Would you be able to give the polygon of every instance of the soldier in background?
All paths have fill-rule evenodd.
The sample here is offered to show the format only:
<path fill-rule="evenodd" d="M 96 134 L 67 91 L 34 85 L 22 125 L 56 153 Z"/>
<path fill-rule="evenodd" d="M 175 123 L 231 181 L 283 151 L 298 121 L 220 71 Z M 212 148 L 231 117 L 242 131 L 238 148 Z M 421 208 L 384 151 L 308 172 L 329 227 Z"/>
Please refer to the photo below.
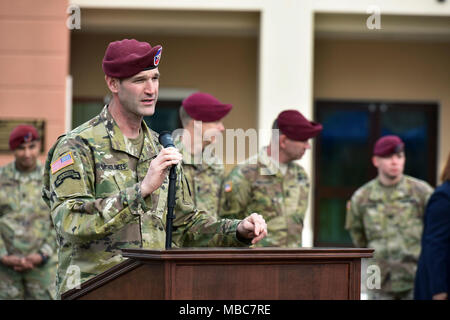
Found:
<path fill-rule="evenodd" d="M 273 125 L 274 132 L 269 146 L 262 148 L 258 154 L 250 158 L 242 165 L 236 165 L 224 181 L 221 198 L 220 216 L 224 218 L 241 218 L 253 211 L 263 213 L 268 226 L 268 236 L 261 241 L 258 246 L 297 247 L 301 247 L 303 223 L 304 217 L 308 202 L 310 184 L 306 173 L 302 166 L 294 162 L 302 158 L 307 149 L 311 148 L 308 140 L 318 135 L 322 129 L 322 125 L 308 120 L 299 112 L 295 110 L 286 110 L 279 114 Z"/>
<path fill-rule="evenodd" d="M 205 211 L 217 218 L 220 193 L 220 189 L 224 178 L 224 167 L 222 159 L 218 159 L 215 155 L 203 155 L 204 148 L 214 142 L 214 138 L 216 134 L 220 134 L 225 130 L 222 121 L 232 108 L 231 104 L 224 104 L 210 94 L 198 92 L 191 95 L 183 101 L 179 111 L 181 121 L 184 129 L 183 134 L 175 145 L 183 156 L 182 164 L 192 198 L 197 208 Z"/>
<path fill-rule="evenodd" d="M 346 229 L 350 232 L 355 247 L 367 247 L 375 249 L 373 263 L 380 268 L 381 278 L 381 289 L 368 289 L 368 298 L 377 300 L 394 299 L 412 299 L 413 291 L 414 277 L 420 251 L 420 239 L 422 234 L 423 224 L 422 219 L 427 201 L 433 190 L 431 186 L 425 182 L 403 174 L 405 161 L 404 144 L 398 136 L 391 135 L 380 138 L 374 146 L 372 161 L 374 166 L 378 169 L 378 176 L 357 190 L 353 195 L 347 206 Z"/>
<path fill-rule="evenodd" d="M 57 258 L 55 253 L 56 241 L 56 235 L 52 225 L 49 209 L 41 197 L 43 167 L 37 159 L 41 145 L 37 130 L 33 126 L 25 125 L 19 125 L 11 133 L 9 141 L 10 150 L 14 153 L 15 161 L 6 165 L 0 169 L 0 299 L 55 299 L 55 277 Z"/>
<path fill-rule="evenodd" d="M 159 66 L 162 50 L 161 46 L 151 47 L 149 43 L 126 39 L 111 42 L 106 50 L 103 62 L 106 83 L 113 96 L 111 102 L 105 106 L 99 115 L 65 135 L 60 137 L 48 154 L 44 176 L 43 198 L 50 207 L 54 224 L 57 232 L 59 261 L 57 275 L 57 296 L 72 288 L 72 270 L 78 270 L 80 284 L 125 260 L 120 249 L 133 248 L 164 249 L 166 234 L 165 230 L 168 188 L 168 169 L 181 161 L 182 156 L 174 147 L 164 148 L 158 143 L 158 135 L 147 127 L 142 117 L 154 115 L 159 89 Z M 185 177 L 181 166 L 177 166 L 176 218 L 173 222 L 174 236 L 181 246 L 189 247 L 202 246 L 247 246 L 261 240 L 267 233 L 264 219 L 255 213 L 242 220 L 217 220 L 205 213 L 196 209 L 189 194 Z"/>

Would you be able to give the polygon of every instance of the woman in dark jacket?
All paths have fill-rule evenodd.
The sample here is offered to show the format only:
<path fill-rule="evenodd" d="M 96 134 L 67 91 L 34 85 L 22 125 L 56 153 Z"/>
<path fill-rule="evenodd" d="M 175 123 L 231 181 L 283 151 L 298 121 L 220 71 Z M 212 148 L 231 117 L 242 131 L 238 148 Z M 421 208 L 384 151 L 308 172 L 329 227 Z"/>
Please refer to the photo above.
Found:
<path fill-rule="evenodd" d="M 448 300 L 448 296 L 450 288 L 450 153 L 441 178 L 443 182 L 435 191 L 430 198 L 427 205 L 424 217 L 424 229 L 422 237 L 422 249 L 418 264 L 415 282 L 414 299 L 421 300 L 428 300 L 432 299 L 439 300 Z"/>

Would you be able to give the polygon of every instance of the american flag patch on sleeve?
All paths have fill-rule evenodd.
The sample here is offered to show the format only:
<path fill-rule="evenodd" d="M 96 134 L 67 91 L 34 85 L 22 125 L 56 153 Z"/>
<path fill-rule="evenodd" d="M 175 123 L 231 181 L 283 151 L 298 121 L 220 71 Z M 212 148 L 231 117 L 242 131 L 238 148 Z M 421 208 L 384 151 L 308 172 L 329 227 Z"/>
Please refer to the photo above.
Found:
<path fill-rule="evenodd" d="M 227 182 L 224 186 L 224 190 L 225 192 L 229 192 L 232 191 L 232 182 L 230 181 L 231 182 Z"/>
<path fill-rule="evenodd" d="M 51 164 L 51 169 L 52 175 L 61 169 L 74 163 L 73 157 L 71 152 L 68 153 L 60 157 L 55 161 Z"/>

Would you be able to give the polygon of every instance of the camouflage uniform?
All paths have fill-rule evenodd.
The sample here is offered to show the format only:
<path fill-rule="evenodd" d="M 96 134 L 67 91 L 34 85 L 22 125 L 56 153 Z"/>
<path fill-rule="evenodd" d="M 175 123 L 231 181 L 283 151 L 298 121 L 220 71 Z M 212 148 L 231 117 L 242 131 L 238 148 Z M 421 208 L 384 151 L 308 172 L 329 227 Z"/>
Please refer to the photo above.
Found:
<path fill-rule="evenodd" d="M 250 158 L 242 165 L 237 165 L 224 181 L 222 192 L 219 216 L 226 218 L 240 218 L 255 212 L 262 214 L 267 222 L 268 235 L 256 245 L 260 246 L 301 247 L 303 221 L 308 202 L 309 189 L 310 185 L 305 170 L 299 165 L 293 162 L 286 165 L 286 173 L 284 174 L 278 170 L 275 164 L 267 154 L 267 149 L 263 148 L 258 154 Z"/>
<path fill-rule="evenodd" d="M 346 229 L 350 232 L 354 245 L 358 247 L 369 247 L 375 249 L 374 260 L 369 263 L 378 265 L 381 273 L 381 290 L 367 290 L 370 298 L 377 298 L 389 296 L 394 299 L 398 299 L 411 297 L 418 258 L 420 251 L 420 241 L 422 233 L 423 223 L 422 217 L 426 203 L 433 190 L 426 182 L 410 177 L 405 175 L 397 185 L 391 187 L 383 186 L 377 178 L 367 183 L 355 192 L 347 206 Z"/>
<path fill-rule="evenodd" d="M 181 141 L 177 141 L 176 146 L 182 155 L 183 157 L 183 170 L 188 184 L 189 190 L 195 205 L 200 210 L 204 210 L 216 218 L 218 217 L 218 209 L 220 193 L 224 175 L 224 167 L 217 158 L 210 159 L 212 164 L 207 164 L 203 158 L 201 163 L 195 164 L 194 158 L 186 149 Z"/>
<path fill-rule="evenodd" d="M 73 277 L 76 268 L 80 271 L 81 283 L 123 261 L 121 248 L 134 248 L 165 249 L 165 223 L 167 202 L 168 178 L 166 178 L 161 187 L 144 199 L 141 194 L 140 183 L 147 173 L 151 159 L 155 158 L 162 148 L 157 139 L 157 134 L 152 131 L 142 122 L 144 141 L 142 151 L 136 149 L 121 132 L 106 106 L 98 116 L 73 130 L 65 136 L 60 137 L 49 153 L 46 164 L 43 197 L 51 208 L 52 218 L 57 231 L 59 250 L 59 262 L 57 276 L 58 295 L 68 290 L 75 284 Z M 174 228 L 174 238 L 179 239 L 182 246 L 246 246 L 250 242 L 242 243 L 236 237 L 236 230 L 239 220 L 227 220 L 217 221 L 201 211 L 196 210 L 193 204 L 181 169 L 177 167 L 177 186 Z M 50 168 L 56 163 L 61 163 L 62 169 L 55 171 Z"/>
<path fill-rule="evenodd" d="M 41 252 L 50 258 L 47 262 L 27 271 L 21 272 L 15 271 L 11 268 L 0 263 L 0 299 L 55 299 L 55 278 L 57 258 L 56 253 L 56 234 L 51 222 L 49 209 L 41 198 L 42 176 L 43 166 L 38 163 L 36 169 L 29 173 L 24 173 L 17 170 L 13 162 L 0 169 L 0 257 L 7 255 L 15 255 L 23 258 L 29 254 Z"/>

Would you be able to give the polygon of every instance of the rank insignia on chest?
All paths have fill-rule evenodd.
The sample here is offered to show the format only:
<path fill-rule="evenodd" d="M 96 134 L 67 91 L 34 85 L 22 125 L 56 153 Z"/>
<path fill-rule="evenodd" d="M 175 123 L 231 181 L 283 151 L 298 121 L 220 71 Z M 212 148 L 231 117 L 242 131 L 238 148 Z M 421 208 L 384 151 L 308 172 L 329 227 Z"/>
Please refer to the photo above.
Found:
<path fill-rule="evenodd" d="M 227 192 L 231 192 L 232 190 L 232 182 L 229 182 L 225 183 L 224 187 L 224 191 Z"/>
<path fill-rule="evenodd" d="M 51 170 L 52 174 L 56 173 L 57 172 L 61 169 L 70 165 L 74 163 L 74 162 L 71 151 L 70 153 L 65 154 L 59 158 L 51 164 Z"/>

